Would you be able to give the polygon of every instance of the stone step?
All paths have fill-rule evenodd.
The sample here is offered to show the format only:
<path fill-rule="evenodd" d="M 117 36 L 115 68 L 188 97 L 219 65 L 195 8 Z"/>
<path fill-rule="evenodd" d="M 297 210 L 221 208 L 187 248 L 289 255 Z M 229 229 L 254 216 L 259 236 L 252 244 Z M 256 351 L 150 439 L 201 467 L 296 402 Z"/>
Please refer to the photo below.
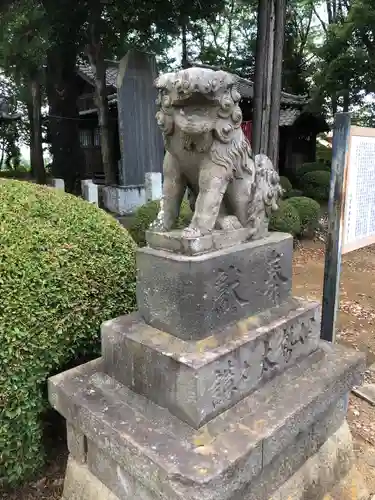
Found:
<path fill-rule="evenodd" d="M 94 450 L 115 463 L 117 468 L 141 483 L 146 488 L 159 494 L 152 498 L 216 500 L 228 500 L 230 491 L 240 490 L 280 456 L 293 462 L 293 466 L 277 465 L 277 470 L 286 470 L 284 481 L 300 467 L 309 454 L 313 454 L 344 420 L 346 409 L 346 397 L 351 388 L 360 383 L 358 373 L 364 370 L 364 359 L 362 355 L 339 347 L 322 343 L 317 351 L 273 379 L 249 396 L 198 430 L 192 428 L 149 400 L 135 393 L 102 372 L 99 363 L 89 364 L 53 377 L 49 382 L 50 403 L 66 418 L 69 424 L 86 436 L 89 451 L 91 442 Z M 168 491 L 163 489 L 168 483 Z"/>
<path fill-rule="evenodd" d="M 196 428 L 235 404 L 265 382 L 317 349 L 320 333 L 320 304 L 291 297 L 283 305 L 234 324 L 217 334 L 200 341 L 185 341 L 147 325 L 137 313 L 106 322 L 102 328 L 102 354 L 104 362 L 104 372 L 136 392 L 147 397 L 159 405 L 169 409 L 176 416 Z"/>

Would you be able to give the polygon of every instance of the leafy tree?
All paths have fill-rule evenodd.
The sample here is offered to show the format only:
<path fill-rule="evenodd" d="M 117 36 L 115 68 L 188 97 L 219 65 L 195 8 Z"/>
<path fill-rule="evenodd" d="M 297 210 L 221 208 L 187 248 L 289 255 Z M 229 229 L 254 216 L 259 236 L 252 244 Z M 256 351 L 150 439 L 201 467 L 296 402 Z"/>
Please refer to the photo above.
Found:
<path fill-rule="evenodd" d="M 254 69 L 254 63 L 256 32 L 256 11 L 240 0 L 227 0 L 222 10 L 214 16 L 193 22 L 190 25 L 192 38 L 191 43 L 191 54 L 192 58 L 201 63 L 208 64 L 214 66 L 219 66 L 238 73 L 245 77 L 251 77 Z"/>
<path fill-rule="evenodd" d="M 41 110 L 43 99 L 43 66 L 47 35 L 43 21 L 43 11 L 40 5 L 30 0 L 24 0 L 10 3 L 7 9 L 2 11 L 0 27 L 0 65 L 7 76 L 13 79 L 17 86 L 17 98 L 26 104 L 30 130 L 31 166 L 36 179 L 40 183 L 45 183 L 45 172 L 43 158 L 41 116 Z"/>
<path fill-rule="evenodd" d="M 69 192 L 79 192 L 84 164 L 84 159 L 79 140 L 78 115 L 77 101 L 78 97 L 76 70 L 76 63 L 83 41 L 83 26 L 87 19 L 87 3 L 79 0 L 64 0 L 64 2 L 57 2 L 53 0 L 41 0 L 44 10 L 44 21 L 48 27 L 48 36 L 46 79 L 46 84 L 49 107 L 49 132 L 51 140 L 51 152 L 53 156 L 52 173 L 55 177 L 64 177 L 66 187 Z"/>
<path fill-rule="evenodd" d="M 173 1 L 174 2 L 164 0 L 137 2 L 126 2 L 119 0 L 93 0 L 88 5 L 88 15 L 86 33 L 87 42 L 86 51 L 95 76 L 96 100 L 101 136 L 101 148 L 106 184 L 116 183 L 115 167 L 110 139 L 110 127 L 106 80 L 106 57 L 111 57 L 116 50 L 116 46 L 125 46 L 130 44 L 134 47 L 152 50 L 164 48 L 168 42 L 168 37 L 176 36 L 182 29 L 183 47 L 182 65 L 187 66 L 187 52 L 186 45 L 187 27 L 189 20 L 211 15 L 211 9 L 218 9 L 221 5 L 221 0 L 210 0 L 203 9 L 201 2 Z"/>
<path fill-rule="evenodd" d="M 327 22 L 320 16 L 315 5 L 315 13 L 319 18 L 324 36 L 324 43 L 317 53 L 320 59 L 320 69 L 316 75 L 316 81 L 323 95 L 329 96 L 333 114 L 340 110 L 349 111 L 351 107 L 361 103 L 366 93 L 374 91 L 375 63 L 375 44 L 373 36 L 375 28 L 375 5 L 369 0 L 329 0 L 325 3 Z"/>
<path fill-rule="evenodd" d="M 314 25 L 314 9 L 310 0 L 289 0 L 287 6 L 285 30 L 284 55 L 283 65 L 282 84 L 283 90 L 290 93 L 301 95 L 308 93 L 311 86 L 311 76 L 314 70 L 315 54 L 315 41 L 321 30 Z"/>

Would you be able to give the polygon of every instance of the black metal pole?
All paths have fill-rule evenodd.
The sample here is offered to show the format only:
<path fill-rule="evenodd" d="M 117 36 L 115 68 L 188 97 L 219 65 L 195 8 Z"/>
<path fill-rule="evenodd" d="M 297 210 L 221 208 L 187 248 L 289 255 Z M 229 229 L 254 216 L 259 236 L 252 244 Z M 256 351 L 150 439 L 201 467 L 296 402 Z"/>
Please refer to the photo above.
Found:
<path fill-rule="evenodd" d="M 341 263 L 342 243 L 344 224 L 344 206 L 345 202 L 344 183 L 349 142 L 350 127 L 351 121 L 350 113 L 341 113 L 335 115 L 333 139 L 331 183 L 330 189 L 328 231 L 326 247 L 324 277 L 322 315 L 321 332 L 321 338 L 330 342 L 335 342 L 335 325 L 339 300 L 339 294 Z"/>

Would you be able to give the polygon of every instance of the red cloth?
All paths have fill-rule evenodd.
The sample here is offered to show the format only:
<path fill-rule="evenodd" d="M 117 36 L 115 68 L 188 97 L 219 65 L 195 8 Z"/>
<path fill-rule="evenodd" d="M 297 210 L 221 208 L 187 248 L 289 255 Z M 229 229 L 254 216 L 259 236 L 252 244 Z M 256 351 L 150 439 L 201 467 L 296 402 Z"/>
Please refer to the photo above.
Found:
<path fill-rule="evenodd" d="M 245 121 L 247 122 L 242 122 L 242 124 L 241 126 L 245 136 L 246 136 L 250 143 L 251 143 L 252 127 L 252 122 L 250 121 Z"/>

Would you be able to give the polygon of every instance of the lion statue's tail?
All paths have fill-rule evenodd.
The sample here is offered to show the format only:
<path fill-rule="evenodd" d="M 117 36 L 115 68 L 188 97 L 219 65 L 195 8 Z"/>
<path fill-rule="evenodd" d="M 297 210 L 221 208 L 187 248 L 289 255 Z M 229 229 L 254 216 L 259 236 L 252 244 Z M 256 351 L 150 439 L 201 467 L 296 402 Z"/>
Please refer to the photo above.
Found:
<path fill-rule="evenodd" d="M 252 187 L 251 200 L 249 204 L 248 223 L 248 227 L 252 228 L 256 231 L 258 226 L 264 222 L 267 224 L 272 212 L 278 210 L 278 201 L 281 196 L 283 191 L 280 184 L 280 178 L 271 161 L 265 154 L 260 154 L 255 156 L 254 160 L 255 166 L 255 178 Z"/>

